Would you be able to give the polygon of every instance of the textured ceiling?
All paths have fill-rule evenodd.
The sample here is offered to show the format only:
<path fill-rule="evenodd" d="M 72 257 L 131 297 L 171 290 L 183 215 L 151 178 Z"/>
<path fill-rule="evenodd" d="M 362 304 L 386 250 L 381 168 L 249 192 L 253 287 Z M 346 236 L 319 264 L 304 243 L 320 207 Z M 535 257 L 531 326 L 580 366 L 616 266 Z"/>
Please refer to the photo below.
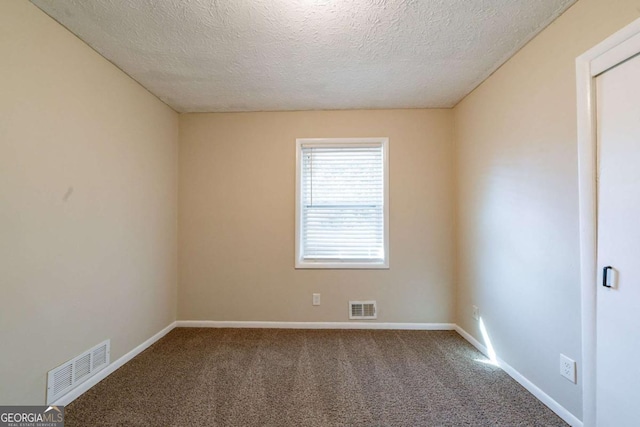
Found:
<path fill-rule="evenodd" d="M 222 0 L 31 0 L 39 7 L 179 112 L 452 107 L 576 0 Z"/>

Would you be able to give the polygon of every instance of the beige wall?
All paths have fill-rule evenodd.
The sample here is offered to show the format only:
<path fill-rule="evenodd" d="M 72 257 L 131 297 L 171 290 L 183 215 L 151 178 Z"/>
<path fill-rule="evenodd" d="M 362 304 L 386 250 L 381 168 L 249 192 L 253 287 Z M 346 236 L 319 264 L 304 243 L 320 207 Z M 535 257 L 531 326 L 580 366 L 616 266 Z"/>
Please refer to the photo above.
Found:
<path fill-rule="evenodd" d="M 118 358 L 175 320 L 177 269 L 177 114 L 27 1 L 0 1 L 0 376 L 0 404 L 44 404 L 47 371 L 107 338 L 112 339 L 112 361 Z"/>
<path fill-rule="evenodd" d="M 380 110 L 376 111 L 336 111 L 214 114 L 184 114 L 180 116 L 180 189 L 179 216 L 180 237 L 179 320 L 283 321 L 348 321 L 348 300 L 377 299 L 380 322 L 449 322 L 453 320 L 452 163 L 452 110 Z M 303 137 L 353 137 L 384 136 L 390 137 L 390 270 L 294 270 L 294 233 L 295 139 Z M 312 292 L 322 293 L 322 306 L 311 306 Z"/>
<path fill-rule="evenodd" d="M 471 316 L 471 304 L 478 305 L 492 342 L 499 356 L 575 415 L 581 417 L 581 384 L 575 385 L 559 376 L 559 354 L 563 353 L 581 363 L 576 117 L 575 58 L 640 15 L 640 0 L 580 0 L 455 108 L 456 147 L 458 192 L 458 260 L 457 322 L 477 338 L 482 338 Z"/>

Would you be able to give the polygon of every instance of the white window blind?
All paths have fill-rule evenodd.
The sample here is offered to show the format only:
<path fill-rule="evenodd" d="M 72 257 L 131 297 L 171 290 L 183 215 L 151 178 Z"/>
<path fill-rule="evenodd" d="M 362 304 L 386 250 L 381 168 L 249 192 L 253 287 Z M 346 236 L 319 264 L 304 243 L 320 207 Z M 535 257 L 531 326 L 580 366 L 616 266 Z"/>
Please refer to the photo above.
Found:
<path fill-rule="evenodd" d="M 339 143 L 334 140 L 315 141 L 306 144 L 302 142 L 299 147 L 299 219 L 298 229 L 299 247 L 298 260 L 302 262 L 339 264 L 344 263 L 350 266 L 378 264 L 384 266 L 386 258 L 386 213 L 385 141 L 369 142 L 350 141 Z"/>

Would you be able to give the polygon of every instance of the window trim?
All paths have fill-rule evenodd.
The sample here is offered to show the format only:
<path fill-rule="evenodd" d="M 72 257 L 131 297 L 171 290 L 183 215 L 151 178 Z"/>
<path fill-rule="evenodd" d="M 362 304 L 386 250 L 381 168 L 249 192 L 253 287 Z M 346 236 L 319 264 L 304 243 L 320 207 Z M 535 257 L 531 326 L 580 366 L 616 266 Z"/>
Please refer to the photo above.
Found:
<path fill-rule="evenodd" d="M 295 195 L 295 269 L 389 269 L 389 146 L 389 137 L 368 137 L 366 138 L 296 138 L 296 172 Z M 383 164 L 383 214 L 384 218 L 383 245 L 385 255 L 383 261 L 317 261 L 303 260 L 301 252 L 302 248 L 302 236 L 301 232 L 302 224 L 301 187 L 302 147 L 324 147 L 342 147 L 347 145 L 356 146 L 382 146 Z"/>

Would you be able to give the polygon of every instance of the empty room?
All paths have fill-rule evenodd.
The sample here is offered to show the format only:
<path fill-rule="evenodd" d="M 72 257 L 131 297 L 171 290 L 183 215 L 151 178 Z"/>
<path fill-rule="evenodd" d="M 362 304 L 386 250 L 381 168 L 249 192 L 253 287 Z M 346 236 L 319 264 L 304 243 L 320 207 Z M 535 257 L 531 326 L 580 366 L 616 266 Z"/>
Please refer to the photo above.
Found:
<path fill-rule="evenodd" d="M 0 426 L 640 426 L 640 261 L 640 0 L 1 0 L 0 5 Z"/>

